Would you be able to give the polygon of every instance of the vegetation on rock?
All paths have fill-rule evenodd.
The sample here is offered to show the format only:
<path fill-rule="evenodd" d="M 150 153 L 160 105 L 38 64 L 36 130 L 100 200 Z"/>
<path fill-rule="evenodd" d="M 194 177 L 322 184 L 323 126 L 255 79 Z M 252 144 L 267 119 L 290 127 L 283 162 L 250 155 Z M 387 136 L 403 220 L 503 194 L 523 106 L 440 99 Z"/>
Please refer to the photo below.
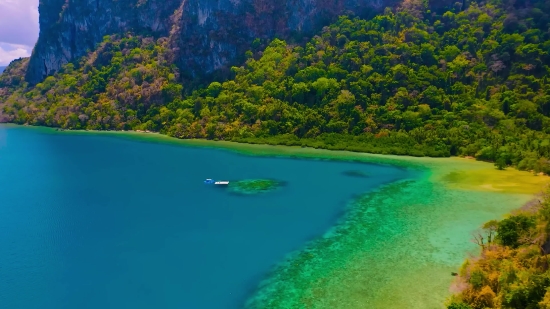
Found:
<path fill-rule="evenodd" d="M 481 248 L 481 256 L 465 262 L 455 283 L 454 287 L 457 294 L 452 297 L 447 308 L 452 309 L 517 308 L 550 308 L 550 282 L 549 255 L 550 247 L 548 242 L 550 215 L 550 201 L 547 196 L 545 201 L 527 210 L 522 211 L 501 221 L 491 221 L 485 224 L 482 231 L 475 235 L 475 241 Z"/>

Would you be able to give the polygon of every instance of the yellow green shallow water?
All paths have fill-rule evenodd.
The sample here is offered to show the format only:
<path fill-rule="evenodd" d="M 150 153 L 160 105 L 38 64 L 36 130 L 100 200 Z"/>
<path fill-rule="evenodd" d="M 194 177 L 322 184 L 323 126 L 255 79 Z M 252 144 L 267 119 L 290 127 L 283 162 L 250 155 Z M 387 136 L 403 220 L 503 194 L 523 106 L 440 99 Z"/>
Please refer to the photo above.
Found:
<path fill-rule="evenodd" d="M 488 220 L 502 218 L 505 214 L 527 202 L 544 189 L 549 178 L 511 169 L 497 171 L 492 164 L 457 158 L 419 158 L 375 155 L 294 147 L 264 146 L 204 141 L 181 141 L 156 134 L 114 133 L 105 132 L 122 137 L 154 142 L 165 142 L 191 146 L 224 148 L 249 155 L 288 156 L 325 159 L 348 160 L 397 165 L 423 171 L 419 178 L 397 182 L 365 195 L 350 203 L 348 212 L 333 229 L 320 238 L 311 242 L 304 250 L 290 254 L 286 260 L 277 265 L 247 302 L 248 308 L 442 308 L 452 280 L 451 272 L 456 271 L 468 254 L 477 254 L 477 247 L 469 241 L 471 232 Z M 89 134 L 81 132 L 71 132 L 71 134 Z"/>

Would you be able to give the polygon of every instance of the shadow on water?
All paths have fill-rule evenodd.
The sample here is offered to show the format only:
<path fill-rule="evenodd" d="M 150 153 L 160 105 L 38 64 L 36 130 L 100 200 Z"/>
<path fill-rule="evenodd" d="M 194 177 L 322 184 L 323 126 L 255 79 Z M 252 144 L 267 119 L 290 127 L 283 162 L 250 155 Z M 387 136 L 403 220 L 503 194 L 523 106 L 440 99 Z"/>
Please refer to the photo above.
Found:
<path fill-rule="evenodd" d="M 371 177 L 371 175 L 362 171 L 356 170 L 350 170 L 342 172 L 343 175 L 351 177 L 360 178 L 367 178 Z"/>

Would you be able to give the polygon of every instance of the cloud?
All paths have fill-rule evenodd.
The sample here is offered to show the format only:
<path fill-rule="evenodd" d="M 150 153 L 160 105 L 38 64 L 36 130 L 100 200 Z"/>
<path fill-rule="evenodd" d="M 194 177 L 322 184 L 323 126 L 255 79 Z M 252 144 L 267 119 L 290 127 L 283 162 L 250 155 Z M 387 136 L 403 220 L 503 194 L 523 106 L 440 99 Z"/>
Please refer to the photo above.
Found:
<path fill-rule="evenodd" d="M 32 47 L 23 45 L 13 44 L 2 42 L 0 42 L 0 66 L 5 66 L 9 64 L 13 60 L 22 57 L 28 57 L 32 51 Z"/>
<path fill-rule="evenodd" d="M 38 0 L 0 0 L 0 42 L 29 46 L 33 46 L 37 41 L 39 30 Z"/>

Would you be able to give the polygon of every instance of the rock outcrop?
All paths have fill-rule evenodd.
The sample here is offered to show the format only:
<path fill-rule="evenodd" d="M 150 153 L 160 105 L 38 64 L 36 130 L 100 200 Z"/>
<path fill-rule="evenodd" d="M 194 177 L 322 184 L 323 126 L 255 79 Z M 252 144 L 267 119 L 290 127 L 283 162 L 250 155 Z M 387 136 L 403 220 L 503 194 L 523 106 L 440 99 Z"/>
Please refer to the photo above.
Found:
<path fill-rule="evenodd" d="M 286 39 L 310 34 L 336 19 L 339 15 L 352 13 L 358 17 L 396 4 L 399 0 L 201 0 L 42 0 L 40 4 L 40 36 L 32 55 L 26 75 L 26 79 L 31 85 L 41 82 L 45 77 L 54 73 L 67 63 L 76 60 L 95 48 L 105 35 L 130 32 L 138 34 L 148 34 L 158 37 L 170 37 L 173 51 L 173 60 L 178 66 L 183 74 L 193 78 L 226 67 L 247 50 L 255 38 L 269 39 L 277 37 Z"/>
<path fill-rule="evenodd" d="M 181 4 L 181 0 L 45 0 L 40 2 L 39 8 L 40 18 L 40 33 L 38 41 L 33 51 L 25 79 L 32 84 L 40 82 L 47 76 L 56 72 L 62 65 L 84 56 L 88 51 L 93 50 L 105 35 L 117 33 L 134 32 L 148 32 L 158 36 L 166 35 L 171 28 L 171 22 L 169 18 Z"/>

